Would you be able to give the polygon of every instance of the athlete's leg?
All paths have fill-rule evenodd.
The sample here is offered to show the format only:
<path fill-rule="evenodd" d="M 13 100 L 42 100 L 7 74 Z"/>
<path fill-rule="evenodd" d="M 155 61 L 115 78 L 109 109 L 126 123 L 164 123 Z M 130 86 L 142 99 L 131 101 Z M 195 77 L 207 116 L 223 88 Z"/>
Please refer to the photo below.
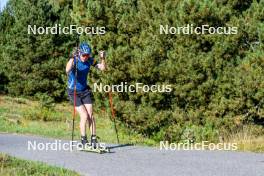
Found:
<path fill-rule="evenodd" d="M 96 135 L 96 126 L 95 119 L 93 115 L 92 104 L 84 104 L 85 107 L 88 115 L 87 119 L 88 118 L 89 127 L 90 129 L 91 135 Z"/>
<path fill-rule="evenodd" d="M 80 116 L 80 130 L 81 136 L 86 136 L 86 122 L 88 118 L 88 114 L 86 110 L 86 107 L 83 105 L 79 105 L 81 106 L 77 106 L 76 109 L 78 112 Z"/>
<path fill-rule="evenodd" d="M 75 110 L 79 113 L 80 119 L 80 129 L 81 137 L 81 141 L 83 145 L 87 143 L 88 141 L 87 142 L 86 129 L 86 122 L 88 118 L 88 115 L 86 109 L 81 100 L 80 96 L 76 94 L 76 97 L 74 97 L 75 95 L 74 96 L 74 91 L 69 89 L 68 90 L 69 99 L 74 103 L 72 104 L 76 104 L 75 106 Z"/>

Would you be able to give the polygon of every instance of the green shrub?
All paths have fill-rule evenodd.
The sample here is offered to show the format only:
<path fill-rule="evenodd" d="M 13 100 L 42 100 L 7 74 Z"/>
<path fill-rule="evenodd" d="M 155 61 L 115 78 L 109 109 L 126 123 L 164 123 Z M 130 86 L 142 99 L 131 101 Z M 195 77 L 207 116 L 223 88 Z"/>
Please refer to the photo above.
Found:
<path fill-rule="evenodd" d="M 41 108 L 39 109 L 31 109 L 24 112 L 23 117 L 24 118 L 27 120 L 34 120 L 51 121 L 65 121 L 66 119 L 67 118 L 62 116 L 64 115 L 61 113 L 56 112 L 53 110 L 46 108 Z"/>

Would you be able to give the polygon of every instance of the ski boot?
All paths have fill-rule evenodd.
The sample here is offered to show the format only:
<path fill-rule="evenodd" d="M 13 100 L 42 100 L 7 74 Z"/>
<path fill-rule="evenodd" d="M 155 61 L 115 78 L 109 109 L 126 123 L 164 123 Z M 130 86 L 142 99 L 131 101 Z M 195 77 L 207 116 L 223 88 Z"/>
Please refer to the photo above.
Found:
<path fill-rule="evenodd" d="M 81 142 L 83 146 L 84 148 L 88 142 L 86 134 L 85 136 L 81 136 Z"/>
<path fill-rule="evenodd" d="M 91 147 L 94 149 L 98 148 L 98 144 L 96 135 L 91 135 Z"/>

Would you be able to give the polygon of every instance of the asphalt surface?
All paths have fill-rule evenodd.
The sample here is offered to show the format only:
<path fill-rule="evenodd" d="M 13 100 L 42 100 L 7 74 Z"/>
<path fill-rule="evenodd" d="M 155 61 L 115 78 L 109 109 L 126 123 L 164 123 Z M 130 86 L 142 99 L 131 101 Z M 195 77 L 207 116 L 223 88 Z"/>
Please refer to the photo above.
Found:
<path fill-rule="evenodd" d="M 82 175 L 97 176 L 264 176 L 264 154 L 223 151 L 184 151 L 160 150 L 157 148 L 133 146 L 125 146 L 111 145 L 111 153 L 100 154 L 83 152 L 75 150 L 71 151 L 67 150 L 59 150 L 59 144 L 57 150 L 51 150 L 55 147 L 48 146 L 49 151 L 43 150 L 43 145 L 50 143 L 56 143 L 55 139 L 43 138 L 44 137 L 10 134 L 0 134 L 0 152 L 9 154 L 9 155 L 24 159 L 30 160 L 41 161 L 49 164 L 66 168 L 76 171 Z M 69 141 L 61 141 L 57 140 L 57 143 L 62 145 L 65 143 L 69 143 Z M 38 150 L 33 150 L 34 142 L 39 147 Z M 30 150 L 27 149 L 31 146 Z"/>

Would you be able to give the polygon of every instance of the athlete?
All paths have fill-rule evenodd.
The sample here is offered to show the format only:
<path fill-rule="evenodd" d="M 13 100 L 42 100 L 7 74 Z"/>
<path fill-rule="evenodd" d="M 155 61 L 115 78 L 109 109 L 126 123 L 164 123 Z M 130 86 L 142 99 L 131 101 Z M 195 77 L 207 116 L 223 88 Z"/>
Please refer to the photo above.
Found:
<path fill-rule="evenodd" d="M 91 57 L 91 47 L 86 43 L 84 41 L 74 53 L 72 58 L 70 58 L 66 66 L 66 72 L 68 75 L 68 91 L 69 99 L 74 103 L 74 88 L 76 88 L 75 107 L 80 116 L 80 125 L 81 141 L 83 145 L 88 143 L 86 132 L 86 123 L 90 129 L 91 137 L 91 145 L 95 148 L 97 145 L 96 130 L 96 126 L 95 119 L 93 115 L 92 105 L 91 90 L 89 90 L 87 83 L 87 76 L 92 66 L 100 70 L 105 70 L 105 52 L 101 50 L 99 54 L 101 59 L 101 63 L 98 63 L 95 58 Z M 77 73 L 76 71 L 77 68 Z"/>

